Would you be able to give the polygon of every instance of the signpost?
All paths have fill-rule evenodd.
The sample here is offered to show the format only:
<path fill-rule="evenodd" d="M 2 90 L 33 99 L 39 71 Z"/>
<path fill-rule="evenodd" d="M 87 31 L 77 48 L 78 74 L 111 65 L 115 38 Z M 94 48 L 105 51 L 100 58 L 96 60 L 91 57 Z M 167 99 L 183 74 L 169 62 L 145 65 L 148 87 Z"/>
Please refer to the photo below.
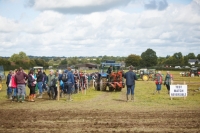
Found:
<path fill-rule="evenodd" d="M 184 97 L 184 100 L 187 96 L 187 85 L 183 84 L 185 85 L 181 85 L 177 84 L 178 85 L 170 85 L 170 93 L 171 101 L 173 97 Z"/>

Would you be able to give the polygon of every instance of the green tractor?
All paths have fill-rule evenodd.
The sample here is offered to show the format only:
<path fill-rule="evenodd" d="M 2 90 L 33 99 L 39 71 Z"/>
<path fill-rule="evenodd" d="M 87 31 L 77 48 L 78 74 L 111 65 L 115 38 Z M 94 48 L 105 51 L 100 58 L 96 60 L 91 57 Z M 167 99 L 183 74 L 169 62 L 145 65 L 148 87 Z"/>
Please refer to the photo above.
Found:
<path fill-rule="evenodd" d="M 156 72 L 156 70 L 154 69 L 141 69 L 137 71 L 136 75 L 138 79 L 142 79 L 144 81 L 152 80 L 153 82 Z"/>

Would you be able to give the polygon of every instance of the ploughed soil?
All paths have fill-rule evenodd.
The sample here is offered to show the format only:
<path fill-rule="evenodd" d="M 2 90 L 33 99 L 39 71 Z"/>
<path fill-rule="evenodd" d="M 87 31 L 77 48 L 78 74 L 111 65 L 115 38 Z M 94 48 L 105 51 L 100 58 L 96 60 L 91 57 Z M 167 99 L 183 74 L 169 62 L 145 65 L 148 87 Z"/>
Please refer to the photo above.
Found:
<path fill-rule="evenodd" d="M 140 112 L 121 111 L 117 112 L 110 111 L 94 110 L 44 110 L 40 110 L 34 111 L 26 109 L 7 110 L 3 109 L 4 110 L 0 110 L 0 133 L 16 132 L 14 133 L 22 132 L 26 133 L 30 132 L 39 133 L 44 133 L 48 132 L 52 133 L 57 132 L 94 132 L 92 133 L 101 132 L 125 132 L 127 133 L 134 132 L 188 132 L 189 133 L 200 132 L 200 111 L 181 111 L 177 112 L 169 111 Z"/>
<path fill-rule="evenodd" d="M 192 109 L 182 108 L 174 109 L 176 108 L 168 109 L 164 107 L 157 107 L 158 109 L 150 107 L 141 107 L 137 105 L 138 108 L 134 107 L 134 103 L 124 101 L 122 97 L 124 97 L 125 92 L 120 95 L 121 98 L 117 98 L 109 93 L 105 92 L 98 96 L 89 100 L 79 102 L 75 101 L 67 103 L 63 98 L 61 101 L 57 101 L 47 100 L 47 97 L 43 99 L 36 99 L 37 101 L 33 103 L 27 102 L 21 103 L 6 101 L 0 103 L 0 133 L 66 133 L 76 132 L 87 133 L 97 133 L 99 132 L 104 133 L 108 132 L 117 133 L 119 132 L 124 133 L 139 132 L 137 133 L 153 132 L 151 133 L 159 132 L 164 133 L 162 132 L 180 133 L 185 132 L 192 133 L 196 133 L 200 132 L 200 111 L 198 108 Z M 136 97 L 135 103 L 138 102 Z"/>

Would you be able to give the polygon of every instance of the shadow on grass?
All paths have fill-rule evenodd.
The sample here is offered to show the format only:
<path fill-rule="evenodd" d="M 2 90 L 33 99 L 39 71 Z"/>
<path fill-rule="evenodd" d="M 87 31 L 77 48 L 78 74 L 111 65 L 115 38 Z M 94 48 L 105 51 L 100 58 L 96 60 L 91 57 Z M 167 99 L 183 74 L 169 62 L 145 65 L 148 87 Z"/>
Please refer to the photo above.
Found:
<path fill-rule="evenodd" d="M 126 100 L 120 99 L 113 99 L 111 100 L 122 102 L 126 102 Z"/>

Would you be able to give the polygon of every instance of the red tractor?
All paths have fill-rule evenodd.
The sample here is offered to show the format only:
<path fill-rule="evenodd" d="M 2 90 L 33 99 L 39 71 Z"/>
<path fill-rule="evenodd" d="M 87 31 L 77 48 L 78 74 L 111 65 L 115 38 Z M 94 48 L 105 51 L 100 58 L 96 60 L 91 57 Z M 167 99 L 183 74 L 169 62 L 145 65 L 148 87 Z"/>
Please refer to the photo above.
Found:
<path fill-rule="evenodd" d="M 123 71 L 121 70 L 116 71 L 118 72 L 112 72 L 109 76 L 110 78 L 108 83 L 109 91 L 113 91 L 113 90 L 117 91 L 121 91 L 121 89 L 125 87 L 123 75 Z"/>
<path fill-rule="evenodd" d="M 95 80 L 95 89 L 97 90 L 106 91 L 107 87 L 109 88 L 109 91 L 120 91 L 125 87 L 123 75 L 123 70 L 119 69 L 121 68 L 121 63 L 115 63 L 115 61 L 108 61 L 101 63 L 100 69 L 98 75 Z M 112 71 L 109 75 L 107 72 L 107 71 L 110 66 L 112 70 Z"/>

